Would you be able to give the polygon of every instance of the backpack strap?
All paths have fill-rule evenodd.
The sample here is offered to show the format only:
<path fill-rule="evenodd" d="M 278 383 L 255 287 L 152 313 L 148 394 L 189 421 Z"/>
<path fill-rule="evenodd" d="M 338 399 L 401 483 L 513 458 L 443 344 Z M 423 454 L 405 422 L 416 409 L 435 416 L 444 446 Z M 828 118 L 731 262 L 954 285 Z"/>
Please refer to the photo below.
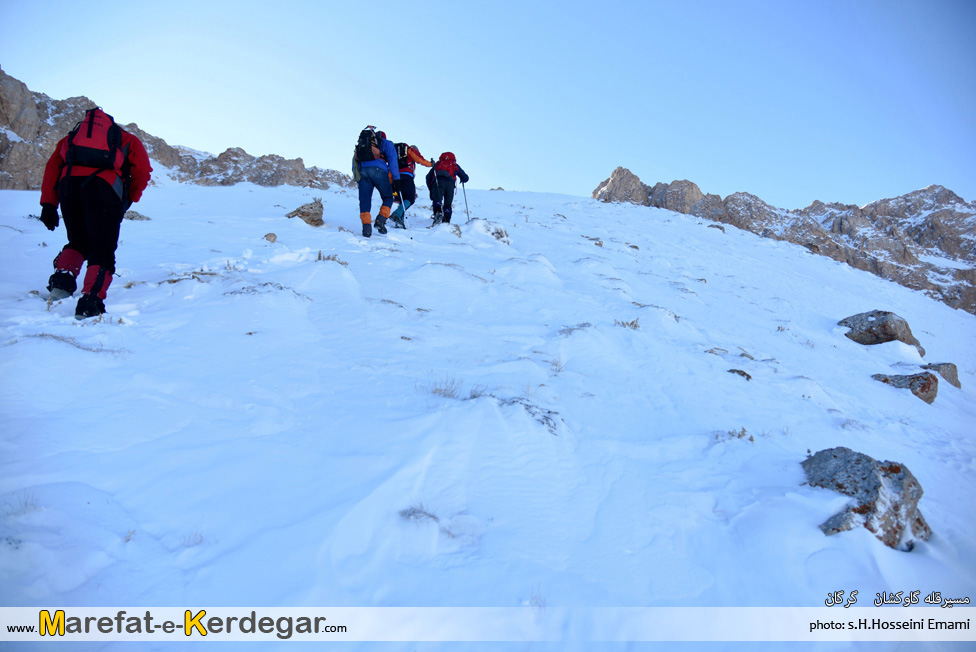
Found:
<path fill-rule="evenodd" d="M 86 112 L 86 117 L 88 121 L 87 138 L 91 138 L 93 130 L 94 122 L 94 114 L 97 109 L 93 108 Z"/>
<path fill-rule="evenodd" d="M 71 150 L 72 142 L 75 136 L 80 129 L 83 122 L 80 122 L 71 130 L 66 138 L 66 143 L 65 158 L 71 158 L 69 154 Z M 62 197 L 64 196 L 64 192 L 67 188 L 67 180 L 70 179 L 73 166 L 73 162 L 69 161 L 67 163 L 67 168 L 64 176 L 62 179 L 63 184 L 59 192 Z M 89 132 L 91 128 L 89 125 Z"/>

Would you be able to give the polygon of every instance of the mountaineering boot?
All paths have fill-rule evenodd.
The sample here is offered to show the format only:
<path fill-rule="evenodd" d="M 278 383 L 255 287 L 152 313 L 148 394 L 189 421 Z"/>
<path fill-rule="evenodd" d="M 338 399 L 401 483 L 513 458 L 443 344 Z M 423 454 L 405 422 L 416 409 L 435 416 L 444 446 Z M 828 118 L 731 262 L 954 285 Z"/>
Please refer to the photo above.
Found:
<path fill-rule="evenodd" d="M 362 235 L 367 238 L 371 237 L 372 233 L 372 225 L 368 223 L 362 225 Z"/>
<path fill-rule="evenodd" d="M 444 217 L 443 213 L 437 212 L 433 214 L 433 225 L 435 225 L 439 224 L 443 222 Z"/>
<path fill-rule="evenodd" d="M 386 222 L 391 212 L 391 207 L 387 206 L 382 206 L 379 211 L 375 226 L 376 226 L 380 234 L 387 234 Z"/>
<path fill-rule="evenodd" d="M 80 320 L 100 315 L 106 312 L 103 300 L 94 294 L 83 294 L 80 298 L 77 304 L 75 318 Z"/>
<path fill-rule="evenodd" d="M 47 289 L 50 291 L 49 300 L 54 301 L 60 300 L 72 295 L 77 288 L 77 283 L 74 274 L 66 270 L 57 270 L 49 279 Z"/>
<path fill-rule="evenodd" d="M 404 199 L 395 210 L 391 213 L 390 217 L 394 223 L 396 228 L 406 229 L 405 222 L 404 223 L 406 209 L 408 208 L 413 204 L 408 200 Z"/>
<path fill-rule="evenodd" d="M 360 217 L 362 224 L 362 235 L 367 238 L 371 237 L 372 233 L 372 223 L 371 216 L 369 212 L 361 212 Z"/>
<path fill-rule="evenodd" d="M 72 295 L 77 288 L 76 278 L 80 272 L 85 257 L 78 251 L 65 246 L 54 260 L 53 263 L 56 270 L 49 279 L 47 288 L 51 293 L 49 299 L 58 300 Z"/>
<path fill-rule="evenodd" d="M 105 311 L 104 300 L 113 278 L 113 273 L 107 267 L 89 264 L 85 276 L 82 293 L 76 308 L 76 319 L 82 319 L 103 314 Z"/>

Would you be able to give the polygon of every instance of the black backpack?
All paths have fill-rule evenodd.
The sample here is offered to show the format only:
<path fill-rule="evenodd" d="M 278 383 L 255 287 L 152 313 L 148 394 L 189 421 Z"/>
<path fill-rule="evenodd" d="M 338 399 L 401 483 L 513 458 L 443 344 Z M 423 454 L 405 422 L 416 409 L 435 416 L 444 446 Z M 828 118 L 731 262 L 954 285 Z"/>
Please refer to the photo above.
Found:
<path fill-rule="evenodd" d="M 355 153 L 356 159 L 360 162 L 364 162 L 376 160 L 383 157 L 375 152 L 382 152 L 380 140 L 378 135 L 372 129 L 363 129 L 360 134 L 355 149 Z"/>
<path fill-rule="evenodd" d="M 407 143 L 397 143 L 395 144 L 398 160 L 398 165 L 401 169 L 409 167 L 410 163 L 408 155 L 409 147 Z"/>

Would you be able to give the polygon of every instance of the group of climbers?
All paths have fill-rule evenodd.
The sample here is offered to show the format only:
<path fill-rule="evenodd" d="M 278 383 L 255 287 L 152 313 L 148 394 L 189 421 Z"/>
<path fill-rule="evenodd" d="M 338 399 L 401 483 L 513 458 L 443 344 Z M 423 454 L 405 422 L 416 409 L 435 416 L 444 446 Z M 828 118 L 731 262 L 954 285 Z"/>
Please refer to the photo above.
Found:
<path fill-rule="evenodd" d="M 54 272 L 48 280 L 49 300 L 59 300 L 72 296 L 77 289 L 77 279 L 85 262 L 87 267 L 75 315 L 80 320 L 105 313 L 104 301 L 115 272 L 115 256 L 124 215 L 132 203 L 138 202 L 150 180 L 152 169 L 145 147 L 138 137 L 122 129 L 112 117 L 98 107 L 85 112 L 85 118 L 57 144 L 46 165 L 42 184 L 40 221 L 53 232 L 63 216 L 68 242 L 54 259 Z M 369 126 L 361 132 L 353 157 L 353 178 L 358 183 L 362 236 L 371 237 L 374 226 L 380 234 L 386 234 L 388 218 L 403 229 L 406 210 L 416 202 L 415 170 L 417 164 L 431 168 L 425 178 L 433 208 L 433 224 L 450 223 L 457 179 L 466 184 L 469 179 L 452 152 L 443 152 L 436 162 L 426 159 L 415 145 L 394 143 L 375 127 Z M 370 215 L 373 190 L 379 190 L 382 204 L 374 222 Z M 398 202 L 397 210 L 391 210 L 394 201 Z"/>
<path fill-rule="evenodd" d="M 457 181 L 463 184 L 469 182 L 469 177 L 457 163 L 455 155 L 450 152 L 442 153 L 436 163 L 423 157 L 417 146 L 402 142 L 394 143 L 381 131 L 369 124 L 361 132 L 354 151 L 352 166 L 353 178 L 358 184 L 362 236 L 372 237 L 373 226 L 381 234 L 387 234 L 386 222 L 391 219 L 398 228 L 405 228 L 404 218 L 407 209 L 416 202 L 415 170 L 417 164 L 430 168 L 426 180 L 433 208 L 433 224 L 450 223 L 452 214 L 452 204 Z M 374 222 L 371 212 L 373 189 L 379 191 L 382 203 Z M 395 200 L 398 204 L 396 210 L 391 209 Z"/>

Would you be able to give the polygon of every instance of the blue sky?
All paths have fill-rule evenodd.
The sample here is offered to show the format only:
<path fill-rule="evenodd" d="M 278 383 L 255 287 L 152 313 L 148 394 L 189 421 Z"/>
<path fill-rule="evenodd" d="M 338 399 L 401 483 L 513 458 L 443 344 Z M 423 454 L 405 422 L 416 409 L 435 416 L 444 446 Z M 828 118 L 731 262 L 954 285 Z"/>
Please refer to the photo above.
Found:
<path fill-rule="evenodd" d="M 620 164 L 648 183 L 688 178 L 710 193 L 750 192 L 779 207 L 800 208 L 816 199 L 861 204 L 935 184 L 945 185 L 968 200 L 976 199 L 976 6 L 971 0 L 770 2 L 509 2 L 371 2 L 141 2 L 105 11 L 75 2 L 0 0 L 0 64 L 5 72 L 55 99 L 87 95 L 124 123 L 132 122 L 169 142 L 216 153 L 236 145 L 255 155 L 272 153 L 347 172 L 354 140 L 362 126 L 373 123 L 431 156 L 450 149 L 471 177 L 470 186 L 587 195 Z"/>

